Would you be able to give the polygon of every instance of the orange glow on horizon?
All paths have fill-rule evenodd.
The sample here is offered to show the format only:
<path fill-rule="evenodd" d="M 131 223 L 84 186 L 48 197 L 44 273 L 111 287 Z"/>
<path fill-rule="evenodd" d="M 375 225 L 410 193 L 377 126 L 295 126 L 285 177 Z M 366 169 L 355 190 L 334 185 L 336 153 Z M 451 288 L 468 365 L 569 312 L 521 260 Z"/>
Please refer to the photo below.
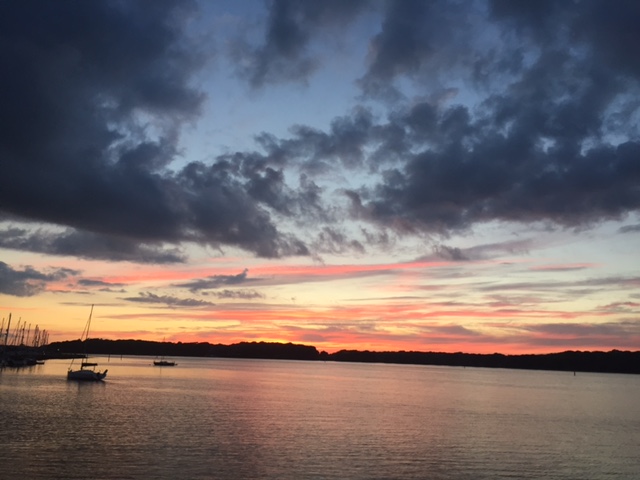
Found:
<path fill-rule="evenodd" d="M 510 268 L 490 261 L 485 262 L 409 261 L 388 263 L 325 265 L 254 265 L 241 268 L 217 265 L 173 269 L 160 266 L 140 266 L 121 272 L 109 264 L 102 275 L 83 276 L 80 271 L 64 280 L 50 282 L 38 303 L 27 297 L 13 298 L 11 306 L 2 306 L 2 310 L 48 330 L 51 342 L 79 338 L 91 304 L 96 304 L 91 337 L 111 339 L 136 339 L 153 341 L 231 343 L 261 341 L 304 344 L 332 353 L 341 350 L 462 352 L 467 353 L 550 353 L 568 350 L 637 350 L 640 343 L 637 332 L 620 320 L 636 313 L 639 304 L 624 296 L 612 298 L 602 291 L 602 301 L 592 296 L 572 300 L 566 292 L 556 292 L 554 280 L 548 284 L 541 280 L 538 289 L 534 280 L 526 276 L 531 269 Z M 539 270 L 558 272 L 576 270 L 590 264 L 551 264 Z M 510 284 L 503 275 L 486 276 L 485 266 L 497 265 L 500 274 L 507 268 L 514 276 Z M 616 285 L 631 288 L 637 280 L 632 277 L 615 277 Z M 191 290 L 189 284 L 198 280 L 211 280 L 214 287 Z"/>

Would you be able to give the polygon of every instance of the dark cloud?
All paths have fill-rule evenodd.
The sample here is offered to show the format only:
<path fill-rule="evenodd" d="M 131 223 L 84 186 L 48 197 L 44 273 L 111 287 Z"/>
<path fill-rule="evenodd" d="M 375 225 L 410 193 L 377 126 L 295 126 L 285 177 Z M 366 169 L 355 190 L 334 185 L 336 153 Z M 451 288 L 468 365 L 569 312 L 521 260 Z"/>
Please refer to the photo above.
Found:
<path fill-rule="evenodd" d="M 229 245 L 263 257 L 364 251 L 366 242 L 389 245 L 394 235 L 449 235 L 489 221 L 537 223 L 583 228 L 603 220 L 618 220 L 640 209 L 640 61 L 631 46 L 638 44 L 640 9 L 636 1 L 600 2 L 456 2 L 452 1 L 344 2 L 273 1 L 270 5 L 262 42 L 235 51 L 252 86 L 306 79 L 320 60 L 314 43 L 348 26 L 364 12 L 374 12 L 381 28 L 369 39 L 370 50 L 365 72 L 359 80 L 363 105 L 335 118 L 326 131 L 296 123 L 287 139 L 261 132 L 255 139 L 259 151 L 212 154 L 207 162 L 186 161 L 178 165 L 181 126 L 198 118 L 206 95 L 192 86 L 209 45 L 194 43 L 185 25 L 197 6 L 189 1 L 165 0 L 146 5 L 122 2 L 32 1 L 0 3 L 0 57 L 4 67 L 0 82 L 0 179 L 0 216 L 23 223 L 55 225 L 65 230 L 55 236 L 43 230 L 6 228 L 0 232 L 0 247 L 90 258 L 160 263 L 185 261 L 180 244 L 195 243 L 221 249 Z M 452 259 L 474 258 L 465 251 L 443 250 Z M 349 187 L 332 191 L 329 184 L 342 178 Z M 354 235 L 338 223 L 358 220 Z M 381 98 L 398 102 L 370 105 Z"/>
<path fill-rule="evenodd" d="M 536 2 L 514 2 L 507 0 L 490 0 L 490 11 L 495 18 L 513 22 L 514 28 L 525 30 L 525 34 L 530 35 L 536 43 L 551 45 L 558 38 L 583 42 L 589 46 L 594 63 L 603 64 L 616 71 L 620 71 L 636 77 L 640 74 L 640 61 L 630 46 L 640 43 L 640 33 L 636 25 L 640 17 L 640 5 L 634 0 L 621 0 L 612 5 L 607 2 L 599 0 L 582 1 L 578 4 L 548 0 Z"/>
<path fill-rule="evenodd" d="M 200 62 L 200 58 L 180 33 L 190 2 L 162 1 L 147 5 L 107 1 L 97 4 L 75 1 L 60 3 L 26 1 L 17 3 L 3 2 L 0 8 L 0 42 L 5 74 L 0 79 L 2 130 L 0 134 L 0 176 L 8 181 L 0 193 L 0 202 L 4 211 L 26 219 L 62 224 L 97 233 L 120 233 L 129 238 L 171 237 L 171 228 L 176 224 L 171 182 L 162 178 L 157 169 L 171 161 L 175 154 L 175 131 L 182 120 L 196 116 L 204 96 L 187 85 L 191 74 Z M 144 125 L 143 114 L 155 117 L 153 125 Z"/>
<path fill-rule="evenodd" d="M 428 102 L 419 103 L 389 116 L 389 122 L 377 124 L 357 111 L 352 121 L 342 118 L 326 133 L 300 126 L 296 127 L 290 139 L 279 141 L 271 137 L 264 145 L 282 161 L 291 163 L 297 160 L 322 172 L 331 170 L 337 160 L 344 168 L 357 168 L 366 158 L 370 172 L 380 172 L 378 185 L 345 192 L 351 201 L 353 216 L 412 233 L 422 230 L 441 233 L 467 228 L 475 223 L 496 220 L 528 222 L 549 221 L 566 226 L 586 225 L 599 220 L 619 217 L 638 208 L 640 200 L 636 189 L 640 176 L 635 160 L 640 152 L 640 144 L 633 140 L 611 144 L 603 131 L 604 119 L 613 101 L 626 93 L 615 82 L 602 84 L 598 74 L 592 79 L 580 80 L 583 66 L 575 65 L 576 71 L 562 65 L 571 59 L 550 56 L 536 63 L 506 90 L 507 94 L 488 96 L 480 113 L 472 113 L 464 106 L 439 107 Z M 279 188 L 254 190 L 289 207 L 292 196 L 274 195 L 285 190 L 279 172 L 267 185 Z M 556 78 L 551 78 L 551 70 L 562 73 Z M 377 148 L 368 158 L 363 152 Z M 385 169 L 385 163 L 395 165 Z"/>
<path fill-rule="evenodd" d="M 281 176 L 271 169 L 268 163 L 263 162 L 261 157 L 245 156 L 240 154 L 230 158 L 222 156 L 210 166 L 200 163 L 192 163 L 186 166 L 176 178 L 179 195 L 175 202 L 183 208 L 181 214 L 176 216 L 178 220 L 175 233 L 179 239 L 214 245 L 234 245 L 265 257 L 276 257 L 282 255 L 308 255 L 308 250 L 302 241 L 291 235 L 280 233 L 274 223 L 266 207 L 282 205 L 279 200 L 281 186 Z M 257 202 L 266 201 L 266 205 Z"/>
<path fill-rule="evenodd" d="M 248 269 L 244 269 L 243 272 L 236 275 L 216 275 L 208 277 L 204 279 L 195 280 L 191 282 L 182 283 L 173 285 L 173 286 L 188 289 L 194 293 L 202 290 L 215 289 L 230 285 L 239 285 L 248 281 Z"/>
<path fill-rule="evenodd" d="M 618 231 L 620 233 L 635 233 L 640 232 L 640 225 L 628 225 L 626 226 L 620 227 Z"/>
<path fill-rule="evenodd" d="M 324 227 L 319 233 L 314 245 L 316 251 L 329 252 L 339 254 L 348 252 L 365 253 L 365 248 L 363 244 L 356 240 L 351 239 L 347 234 L 337 229 L 328 227 Z"/>
<path fill-rule="evenodd" d="M 157 295 L 150 292 L 141 292 L 138 297 L 127 297 L 122 299 L 132 302 L 154 304 L 161 304 L 170 307 L 206 307 L 214 305 L 213 303 L 196 299 L 183 299 L 167 295 Z"/>
<path fill-rule="evenodd" d="M 215 292 L 212 294 L 216 297 L 220 299 L 243 300 L 249 300 L 260 299 L 264 298 L 264 295 L 254 290 L 230 290 L 226 289 L 221 291 Z"/>
<path fill-rule="evenodd" d="M 469 261 L 470 259 L 464 252 L 463 250 L 457 247 L 452 247 L 444 245 L 437 245 L 434 247 L 434 251 L 437 256 L 446 260 L 453 261 Z"/>
<path fill-rule="evenodd" d="M 531 271 L 544 273 L 545 272 L 569 272 L 588 269 L 593 267 L 593 265 L 586 264 L 588 265 L 550 265 L 546 266 L 534 267 L 530 268 Z"/>
<path fill-rule="evenodd" d="M 494 259 L 506 256 L 521 255 L 528 253 L 534 243 L 531 239 L 520 239 L 501 242 L 475 245 L 470 247 L 462 248 L 439 243 L 432 246 L 433 254 L 420 257 L 415 261 L 430 261 L 436 259 L 442 259 L 455 262 L 473 261 Z"/>
<path fill-rule="evenodd" d="M 107 282 L 99 280 L 89 279 L 79 279 L 77 283 L 81 286 L 90 287 L 120 287 L 125 284 L 119 283 Z"/>
<path fill-rule="evenodd" d="M 422 328 L 423 330 L 432 334 L 452 336 L 459 338 L 480 336 L 480 333 L 472 330 L 461 325 L 433 325 Z"/>
<path fill-rule="evenodd" d="M 639 87 L 636 78 L 631 88 L 588 60 L 572 58 L 566 53 L 551 51 L 544 53 L 512 83 L 503 86 L 503 93 L 487 97 L 477 114 L 460 105 L 438 110 L 428 102 L 412 106 L 381 129 L 386 132 L 380 150 L 383 154 L 393 151 L 392 158 L 402 160 L 400 165 L 385 172 L 381 181 L 374 189 L 351 193 L 361 213 L 376 221 L 439 232 L 465 228 L 477 222 L 496 220 L 528 222 L 547 220 L 566 226 L 582 225 L 608 218 L 618 218 L 640 207 L 640 197 L 638 193 L 640 144 L 627 130 L 620 131 L 615 143 L 607 131 L 607 117 L 619 102 Z"/>
<path fill-rule="evenodd" d="M 443 154 L 428 151 L 411 159 L 404 171 L 394 170 L 370 194 L 371 201 L 362 205 L 372 220 L 389 224 L 408 224 L 416 228 L 442 233 L 453 230 L 466 228 L 474 223 L 495 220 L 523 222 L 549 221 L 571 227 L 606 219 L 616 219 L 640 207 L 640 198 L 637 187 L 640 177 L 631 166 L 632 159 L 640 156 L 640 143 L 628 143 L 618 146 L 605 146 L 571 158 L 553 152 L 546 154 L 538 150 L 527 152 L 508 152 L 512 148 L 502 139 L 495 139 L 494 143 L 479 144 L 472 151 L 450 151 Z"/>
<path fill-rule="evenodd" d="M 636 302 L 627 301 L 625 302 L 616 302 L 605 305 L 600 307 L 599 310 L 608 313 L 635 313 L 640 312 L 640 303 Z"/>
<path fill-rule="evenodd" d="M 229 52 L 236 63 L 240 77 L 247 78 L 252 87 L 257 88 L 266 84 L 284 82 L 305 82 L 310 75 L 318 67 L 320 60 L 309 51 L 313 34 L 323 33 L 321 29 L 331 29 L 337 31 L 336 27 L 345 27 L 366 5 L 365 0 L 351 0 L 346 2 L 341 0 L 327 0 L 320 2 L 309 2 L 302 0 L 275 0 L 269 3 L 268 19 L 262 44 L 254 47 L 243 39 L 235 41 Z"/>
<path fill-rule="evenodd" d="M 29 267 L 19 270 L 13 268 L 0 260 L 0 294 L 22 297 L 28 297 L 36 295 L 47 289 L 48 284 L 52 282 L 57 282 L 70 276 L 78 274 L 78 272 L 70 269 L 56 269 L 49 272 L 41 272 Z"/>
<path fill-rule="evenodd" d="M 350 115 L 346 115 L 335 118 L 331 123 L 329 131 L 325 132 L 303 125 L 295 125 L 290 129 L 292 134 L 290 139 L 279 140 L 272 136 L 263 135 L 258 138 L 261 145 L 268 153 L 268 157 L 271 162 L 275 159 L 284 164 L 296 162 L 301 163 L 305 171 L 316 174 L 334 170 L 337 164 L 342 167 L 351 168 L 362 167 L 365 156 L 365 149 L 371 140 L 375 130 L 374 118 L 371 112 L 365 108 L 354 108 Z"/>
<path fill-rule="evenodd" d="M 400 78 L 409 78 L 416 81 L 437 84 L 438 70 L 453 68 L 455 64 L 464 63 L 469 51 L 471 29 L 468 20 L 473 14 L 474 5 L 470 2 L 404 0 L 404 1 L 387 1 L 380 32 L 371 40 L 369 51 L 369 65 L 366 74 L 358 81 L 365 95 L 393 100 L 397 100 L 404 96 L 395 81 Z"/>
<path fill-rule="evenodd" d="M 177 156 L 178 133 L 183 122 L 197 118 L 205 95 L 191 87 L 190 81 L 202 62 L 201 50 L 185 35 L 185 21 L 195 8 L 193 2 L 165 0 L 146 5 L 117 2 L 4 2 L 0 7 L 0 51 L 4 67 L 0 82 L 0 116 L 5 127 L 0 133 L 0 177 L 4 180 L 0 195 L 1 212 L 18 219 L 66 226 L 72 229 L 57 240 L 44 234 L 18 238 L 6 238 L 5 248 L 23 248 L 41 252 L 146 262 L 171 262 L 184 260 L 176 250 L 164 251 L 158 244 L 191 241 L 216 246 L 231 244 L 266 257 L 307 253 L 303 242 L 279 232 L 261 201 L 268 207 L 279 208 L 269 188 L 281 173 L 265 167 L 262 184 L 257 177 L 245 179 L 223 162 L 212 167 L 193 163 L 174 173 L 166 168 Z"/>
<path fill-rule="evenodd" d="M 159 264 L 176 263 L 184 261 L 183 255 L 176 249 L 170 249 L 142 244 L 127 238 L 108 235 L 102 235 L 68 229 L 63 232 L 50 232 L 43 230 L 31 231 L 27 229 L 8 228 L 0 231 L 0 248 L 15 249 L 55 255 L 63 255 L 114 261 L 128 261 L 140 263 L 150 263 Z"/>
<path fill-rule="evenodd" d="M 475 17 L 509 42 L 499 45 L 481 39 L 463 46 L 465 19 L 470 19 L 471 7 L 449 2 L 391 2 L 380 34 L 374 40 L 375 58 L 366 76 L 361 81 L 366 94 L 391 87 L 398 78 L 417 79 L 427 64 L 433 77 L 448 74 L 453 78 L 464 66 L 463 79 L 478 81 L 478 70 L 486 73 L 480 93 L 489 92 L 478 111 L 455 105 L 445 108 L 430 101 L 412 105 L 379 129 L 380 147 L 376 160 L 387 157 L 401 164 L 386 171 L 377 187 L 350 193 L 360 214 L 411 233 L 415 228 L 442 233 L 490 220 L 533 222 L 541 220 L 568 226 L 582 225 L 608 218 L 618 218 L 640 207 L 638 156 L 637 103 L 633 100 L 639 91 L 638 58 L 630 52 L 639 31 L 630 26 L 640 20 L 638 2 L 622 2 L 611 8 L 602 2 L 561 3 L 492 2 L 489 18 Z M 457 63 L 445 63 L 434 57 L 441 42 Z M 457 7 L 469 10 L 465 17 L 452 15 Z M 438 22 L 438 28 L 430 29 L 431 22 Z M 600 14 L 607 20 L 600 25 Z M 629 101 L 635 108 L 625 109 Z"/>
<path fill-rule="evenodd" d="M 520 327 L 531 332 L 543 334 L 560 339 L 566 339 L 566 337 L 572 337 L 575 339 L 586 343 L 591 338 L 597 339 L 597 343 L 601 343 L 602 338 L 607 337 L 614 338 L 637 337 L 640 333 L 640 327 L 637 322 L 629 321 L 620 321 L 595 324 L 577 324 L 571 323 L 567 324 L 559 323 L 553 324 L 531 325 Z"/>

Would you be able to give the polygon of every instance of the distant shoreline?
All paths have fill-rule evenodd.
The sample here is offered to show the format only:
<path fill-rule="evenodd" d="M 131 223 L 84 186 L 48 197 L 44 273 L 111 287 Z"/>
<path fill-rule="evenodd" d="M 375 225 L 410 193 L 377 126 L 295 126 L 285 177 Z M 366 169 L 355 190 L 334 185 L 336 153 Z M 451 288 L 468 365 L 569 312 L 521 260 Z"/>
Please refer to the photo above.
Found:
<path fill-rule="evenodd" d="M 384 352 L 349 350 L 341 350 L 335 353 L 319 352 L 316 347 L 301 344 L 265 342 L 244 342 L 228 345 L 205 343 L 182 343 L 158 342 L 139 340 L 116 340 L 90 339 L 85 342 L 78 340 L 52 343 L 42 348 L 42 353 L 47 358 L 66 358 L 79 352 L 103 355 L 135 355 L 189 357 L 250 358 L 321 361 L 402 364 L 541 370 L 583 372 L 640 374 L 640 351 L 569 351 L 547 354 L 528 354 L 508 355 L 496 353 L 492 354 L 448 353 L 408 351 Z"/>

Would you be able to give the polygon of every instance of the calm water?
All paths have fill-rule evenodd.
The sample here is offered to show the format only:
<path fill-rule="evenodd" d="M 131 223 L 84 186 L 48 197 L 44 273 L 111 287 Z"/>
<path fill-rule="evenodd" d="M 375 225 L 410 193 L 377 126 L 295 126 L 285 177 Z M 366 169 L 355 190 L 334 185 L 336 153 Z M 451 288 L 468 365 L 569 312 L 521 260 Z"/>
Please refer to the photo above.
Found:
<path fill-rule="evenodd" d="M 0 371 L 0 479 L 511 479 L 640 479 L 640 376 L 464 368 L 311 362 L 177 358 L 178 367 L 153 367 L 151 357 L 100 358 L 101 366 L 110 369 L 105 383 L 81 384 L 66 381 L 67 361 L 52 361 L 28 369 Z"/>

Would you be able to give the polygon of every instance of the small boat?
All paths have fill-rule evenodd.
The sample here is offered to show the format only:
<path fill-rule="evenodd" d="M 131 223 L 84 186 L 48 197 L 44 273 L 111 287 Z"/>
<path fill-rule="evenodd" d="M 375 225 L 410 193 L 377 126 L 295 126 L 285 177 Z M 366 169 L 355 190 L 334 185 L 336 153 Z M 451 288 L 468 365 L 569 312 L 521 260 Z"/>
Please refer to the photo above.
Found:
<path fill-rule="evenodd" d="M 73 370 L 73 365 L 75 358 L 73 358 L 67 374 L 67 380 L 88 381 L 101 381 L 107 376 L 107 370 L 101 371 L 94 370 L 98 363 L 90 362 L 84 360 L 81 362 L 80 369 Z M 88 320 L 80 340 L 85 342 L 88 338 L 93 310 L 93 305 L 92 305 Z"/>
<path fill-rule="evenodd" d="M 176 366 L 177 364 L 176 362 L 164 360 L 165 359 L 160 359 L 162 360 L 154 360 L 154 362 L 153 362 L 155 366 Z"/>
<path fill-rule="evenodd" d="M 176 362 L 172 361 L 166 360 L 164 356 L 160 357 L 160 360 L 156 355 L 156 359 L 153 361 L 154 366 L 176 366 L 177 364 Z M 163 344 L 165 344 L 165 340 L 163 337 Z"/>

